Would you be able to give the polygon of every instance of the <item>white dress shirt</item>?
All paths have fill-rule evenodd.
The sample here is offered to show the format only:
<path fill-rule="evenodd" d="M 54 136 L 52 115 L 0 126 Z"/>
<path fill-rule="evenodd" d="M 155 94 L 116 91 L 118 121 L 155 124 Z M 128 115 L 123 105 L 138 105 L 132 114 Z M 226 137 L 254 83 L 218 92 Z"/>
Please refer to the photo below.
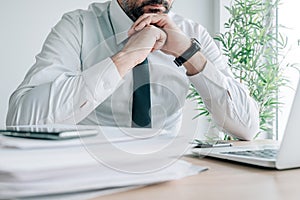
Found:
<path fill-rule="evenodd" d="M 36 56 L 36 62 L 27 74 L 24 80 L 11 96 L 7 118 L 6 125 L 21 125 L 62 123 L 67 124 L 80 124 L 131 127 L 132 89 L 132 71 L 122 78 L 110 57 L 121 50 L 128 38 L 127 33 L 133 22 L 123 11 L 116 0 L 109 2 L 91 4 L 88 10 L 78 10 L 65 14 L 48 36 L 43 46 L 41 53 Z M 165 54 L 160 51 L 155 51 L 148 56 L 151 86 L 151 99 L 152 127 L 157 128 L 179 128 L 181 124 L 182 110 L 188 91 L 190 82 L 196 87 L 216 123 L 224 130 L 242 139 L 251 139 L 258 131 L 259 124 L 257 103 L 248 94 L 247 90 L 233 78 L 219 50 L 208 33 L 201 25 L 170 12 L 169 16 L 183 31 L 187 35 L 198 39 L 202 45 L 202 53 L 206 56 L 208 63 L 202 72 L 193 76 L 186 76 L 184 67 L 177 67 L 173 61 L 174 57 Z"/>

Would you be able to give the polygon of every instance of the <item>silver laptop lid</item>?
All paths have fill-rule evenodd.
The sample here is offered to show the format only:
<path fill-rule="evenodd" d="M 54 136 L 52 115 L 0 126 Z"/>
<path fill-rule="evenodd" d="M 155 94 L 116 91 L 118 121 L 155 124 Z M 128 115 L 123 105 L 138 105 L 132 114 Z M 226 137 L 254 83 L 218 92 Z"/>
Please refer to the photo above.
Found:
<path fill-rule="evenodd" d="M 281 144 L 276 163 L 276 168 L 278 169 L 282 169 L 300 167 L 300 81 L 298 81 L 298 84 L 293 102 L 291 109 L 286 127 L 284 132 L 284 136 Z"/>

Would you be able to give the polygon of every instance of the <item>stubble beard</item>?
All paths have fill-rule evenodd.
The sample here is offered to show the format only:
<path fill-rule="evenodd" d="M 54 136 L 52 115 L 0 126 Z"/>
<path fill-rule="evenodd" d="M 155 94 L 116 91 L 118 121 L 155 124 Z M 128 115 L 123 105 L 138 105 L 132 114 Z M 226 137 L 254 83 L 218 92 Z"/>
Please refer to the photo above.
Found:
<path fill-rule="evenodd" d="M 166 10 L 162 13 L 167 13 L 170 11 L 171 7 L 169 4 L 169 2 L 165 0 L 149 0 L 142 3 L 141 5 L 137 6 L 136 4 L 132 4 L 128 3 L 128 0 L 122 0 L 121 2 L 123 9 L 128 16 L 134 21 L 135 21 L 146 12 L 144 12 L 144 6 L 155 5 L 160 4 L 161 6 L 162 4 L 165 9 Z M 148 9 L 148 12 L 146 13 L 160 13 L 162 12 L 161 9 Z"/>

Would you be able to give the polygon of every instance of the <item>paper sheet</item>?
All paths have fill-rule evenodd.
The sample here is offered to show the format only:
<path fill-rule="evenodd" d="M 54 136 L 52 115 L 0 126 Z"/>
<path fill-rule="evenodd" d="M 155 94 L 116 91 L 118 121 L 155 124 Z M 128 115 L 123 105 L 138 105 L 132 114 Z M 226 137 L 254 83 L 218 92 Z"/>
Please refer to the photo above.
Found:
<path fill-rule="evenodd" d="M 124 172 L 120 172 L 110 169 L 98 168 L 90 169 L 80 168 L 71 172 L 67 170 L 64 175 L 50 177 L 46 174 L 45 174 L 47 178 L 42 178 L 39 180 L 29 181 L 31 180 L 23 180 L 21 181 L 13 177 L 9 180 L 3 181 L 1 178 L 0 185 L 0 193 L 2 197 L 9 198 L 13 198 L 31 196 L 41 195 L 60 194 L 76 192 L 91 190 L 108 189 L 116 187 L 124 187 L 150 184 L 183 178 L 183 177 L 196 174 L 206 169 L 202 167 L 194 166 L 184 161 L 179 161 L 157 172 L 141 174 L 131 174 Z M 32 171 L 31 175 L 34 176 L 36 172 Z"/>
<path fill-rule="evenodd" d="M 66 198 L 66 193 L 70 194 L 88 191 L 96 191 L 100 194 L 116 191 L 121 188 L 134 187 L 172 180 L 196 174 L 208 168 L 204 167 L 194 166 L 187 162 L 180 160 L 180 156 L 183 155 L 188 146 L 188 140 L 183 137 L 170 137 L 166 134 L 159 134 L 155 136 L 151 136 L 152 132 L 137 130 L 127 132 L 123 130 L 109 129 L 108 127 L 107 131 L 110 135 L 100 135 L 100 139 L 95 142 L 95 138 L 84 138 L 80 144 L 75 145 L 74 141 L 63 141 L 64 143 L 60 143 L 61 141 L 56 141 L 50 145 L 49 141 L 45 141 L 44 148 L 36 148 L 43 143 L 34 141 L 30 142 L 26 139 L 14 140 L 16 148 L 7 148 L 3 146 L 0 150 L 0 198 L 11 198 L 28 197 L 44 195 L 62 195 Z M 22 143 L 26 142 L 28 146 L 24 147 Z M 137 132 L 138 137 L 134 136 Z"/>

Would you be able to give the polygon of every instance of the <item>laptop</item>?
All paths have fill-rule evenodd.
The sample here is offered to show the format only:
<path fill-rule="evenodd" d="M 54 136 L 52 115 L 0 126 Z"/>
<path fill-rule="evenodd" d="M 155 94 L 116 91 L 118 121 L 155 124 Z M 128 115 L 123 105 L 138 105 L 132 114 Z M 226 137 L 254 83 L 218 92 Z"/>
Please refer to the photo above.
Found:
<path fill-rule="evenodd" d="M 192 153 L 198 156 L 206 156 L 239 162 L 265 167 L 271 168 L 275 168 L 280 170 L 285 169 L 296 168 L 300 167 L 300 82 L 299 80 L 297 88 L 289 116 L 288 121 L 285 128 L 283 139 L 280 144 L 276 145 L 250 145 L 235 147 L 236 146 L 228 147 L 206 148 L 193 148 Z"/>

